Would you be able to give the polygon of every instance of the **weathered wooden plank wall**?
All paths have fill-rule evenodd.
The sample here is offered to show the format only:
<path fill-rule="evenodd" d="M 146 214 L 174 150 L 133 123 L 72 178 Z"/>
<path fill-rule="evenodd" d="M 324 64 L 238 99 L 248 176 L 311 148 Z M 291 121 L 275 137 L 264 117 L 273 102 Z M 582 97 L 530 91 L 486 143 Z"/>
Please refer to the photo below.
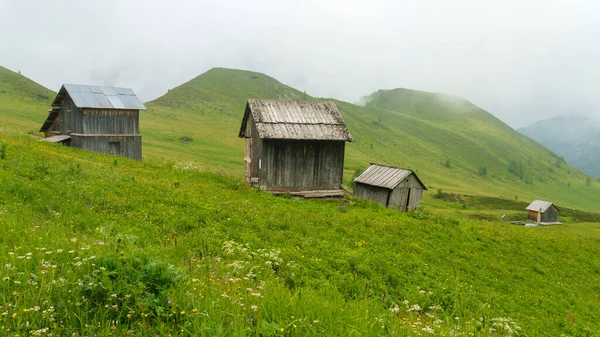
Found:
<path fill-rule="evenodd" d="M 538 218 L 538 212 L 534 211 L 528 210 L 528 215 L 527 219 L 532 221 L 537 222 Z"/>
<path fill-rule="evenodd" d="M 542 212 L 541 222 L 554 222 L 558 220 L 558 215 L 554 207 L 550 206 L 543 214 Z"/>
<path fill-rule="evenodd" d="M 251 178 L 258 178 L 260 183 L 260 169 L 262 165 L 261 162 L 262 157 L 263 141 L 259 136 L 258 132 L 254 126 L 253 116 L 248 117 L 248 130 L 250 130 L 250 137 L 248 141 L 252 142 L 251 143 L 251 163 L 250 167 L 251 171 Z"/>
<path fill-rule="evenodd" d="M 334 190 L 340 188 L 343 174 L 344 152 L 344 141 L 309 141 L 287 140 L 263 140 L 261 154 L 259 158 L 260 164 L 260 185 L 267 189 L 293 191 L 317 189 Z"/>
<path fill-rule="evenodd" d="M 61 106 L 59 114 L 60 118 L 59 126 L 61 134 L 67 135 L 70 133 L 81 133 L 83 130 L 81 111 L 74 103 L 71 98 L 67 96 Z"/>
<path fill-rule="evenodd" d="M 84 131 L 76 133 L 91 134 L 139 134 L 139 110 L 122 110 L 100 109 L 83 109 L 83 119 L 82 123 Z"/>
<path fill-rule="evenodd" d="M 71 134 L 72 139 L 71 146 L 85 149 L 90 151 L 123 156 L 131 159 L 138 160 L 142 159 L 141 135 L 93 135 Z M 114 153 L 115 145 L 119 148 L 119 153 Z M 117 143 L 112 145 L 112 152 L 110 143 Z"/>
<path fill-rule="evenodd" d="M 387 206 L 388 198 L 390 196 L 391 190 L 385 188 L 359 183 L 358 182 L 354 184 L 354 196 L 365 199 L 377 202 L 385 207 Z"/>
<path fill-rule="evenodd" d="M 397 210 L 406 211 L 408 208 L 415 209 L 419 207 L 422 196 L 423 190 L 421 185 L 413 173 L 407 179 L 399 184 L 394 190 L 390 198 L 390 202 L 389 207 Z"/>

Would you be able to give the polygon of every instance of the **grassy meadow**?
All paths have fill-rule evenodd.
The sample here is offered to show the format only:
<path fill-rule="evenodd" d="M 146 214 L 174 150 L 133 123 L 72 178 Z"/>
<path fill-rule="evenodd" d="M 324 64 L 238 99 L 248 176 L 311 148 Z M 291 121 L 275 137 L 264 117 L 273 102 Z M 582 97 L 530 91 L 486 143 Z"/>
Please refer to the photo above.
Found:
<path fill-rule="evenodd" d="M 379 90 L 370 97 L 365 107 L 335 100 L 356 142 L 347 144 L 344 183 L 350 189 L 353 176 L 372 162 L 414 169 L 432 192 L 441 189 L 454 194 L 479 195 L 525 201 L 537 199 L 550 200 L 560 206 L 595 212 L 600 201 L 600 182 L 570 167 L 560 158 L 534 141 L 518 133 L 487 112 L 462 99 L 443 95 L 405 89 Z M 171 161 L 191 161 L 208 169 L 215 169 L 240 177 L 243 171 L 243 141 L 237 137 L 247 98 L 290 99 L 314 100 L 319 99 L 285 85 L 266 75 L 249 71 L 215 68 L 169 91 L 154 101 L 146 103 L 148 110 L 140 113 L 140 127 L 143 138 L 143 159 L 156 162 Z M 0 68 L 0 121 L 5 134 L 36 134 L 46 117 L 53 95 L 51 91 L 20 75 Z"/>
<path fill-rule="evenodd" d="M 408 213 L 395 212 L 363 200 L 309 201 L 278 197 L 246 187 L 238 177 L 210 171 L 189 162 L 142 163 L 39 142 L 27 136 L 17 137 L 0 136 L 4 149 L 0 161 L 0 212 L 3 221 L 0 254 L 5 265 L 0 271 L 1 330 L 3 335 L 105 336 L 294 335 L 401 335 L 476 335 L 480 336 L 595 335 L 600 311 L 598 288 L 600 268 L 595 258 L 600 252 L 598 238 L 549 229 L 528 228 L 448 216 L 429 209 Z"/>
<path fill-rule="evenodd" d="M 0 67 L 0 259 L 0 336 L 352 336 L 597 336 L 600 307 L 599 221 L 600 183 L 585 176 L 536 143 L 520 135 L 484 111 L 461 99 L 402 89 L 376 92 L 364 107 L 336 100 L 356 141 L 347 146 L 345 184 L 371 161 L 413 168 L 429 188 L 420 210 L 402 214 L 353 197 L 340 200 L 298 200 L 248 188 L 242 182 L 243 141 L 236 137 L 246 100 L 250 97 L 316 99 L 260 73 L 215 68 L 149 103 L 140 116 L 144 150 L 144 162 L 107 156 L 54 144 L 39 143 L 37 131 L 46 117 L 54 93 L 17 74 Z M 500 216 L 507 215 L 510 220 L 525 220 L 524 208 L 534 197 L 557 202 L 563 226 L 529 228 L 502 223 Z"/>
<path fill-rule="evenodd" d="M 373 162 L 414 169 L 433 192 L 440 188 L 448 192 L 467 195 L 480 195 L 525 201 L 537 199 L 550 200 L 562 206 L 596 212 L 600 199 L 600 182 L 570 167 L 560 158 L 534 141 L 518 133 L 487 112 L 460 98 L 404 89 L 377 92 L 364 107 L 334 99 L 357 142 L 347 144 L 344 183 L 351 189 L 354 175 Z M 256 97 L 273 99 L 282 98 L 313 100 L 318 99 L 280 83 L 264 74 L 246 71 L 215 68 L 170 91 L 163 96 L 147 104 L 149 110 L 141 114 L 140 121 L 144 139 L 144 157 L 153 160 L 178 160 L 184 158 L 197 161 L 208 167 L 216 167 L 230 174 L 241 176 L 243 169 L 243 141 L 237 137 L 247 99 Z"/>

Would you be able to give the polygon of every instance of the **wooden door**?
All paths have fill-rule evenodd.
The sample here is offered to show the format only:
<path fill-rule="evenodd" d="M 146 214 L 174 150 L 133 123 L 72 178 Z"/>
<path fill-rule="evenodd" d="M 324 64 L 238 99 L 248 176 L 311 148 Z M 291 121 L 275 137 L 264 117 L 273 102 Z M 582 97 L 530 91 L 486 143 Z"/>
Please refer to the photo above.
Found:
<path fill-rule="evenodd" d="M 407 188 L 407 198 L 406 205 L 404 211 L 409 211 L 411 208 L 411 192 L 412 188 Z"/>

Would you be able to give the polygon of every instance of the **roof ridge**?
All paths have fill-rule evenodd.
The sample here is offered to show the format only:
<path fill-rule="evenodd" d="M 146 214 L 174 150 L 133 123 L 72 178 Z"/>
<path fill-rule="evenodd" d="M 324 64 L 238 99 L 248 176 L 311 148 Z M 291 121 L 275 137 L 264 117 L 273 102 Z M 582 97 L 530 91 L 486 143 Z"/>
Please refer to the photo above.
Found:
<path fill-rule="evenodd" d="M 291 122 L 279 122 L 265 121 L 267 122 L 260 121 L 256 121 L 257 125 L 258 123 L 265 124 L 293 124 L 312 125 L 346 125 L 343 123 L 327 123 L 321 122 L 315 123 Z"/>
<path fill-rule="evenodd" d="M 394 166 L 382 164 L 375 163 L 371 163 L 368 165 L 374 165 L 379 166 L 392 168 L 397 169 L 407 170 L 413 172 L 415 171 L 409 168 L 405 168 Z"/>

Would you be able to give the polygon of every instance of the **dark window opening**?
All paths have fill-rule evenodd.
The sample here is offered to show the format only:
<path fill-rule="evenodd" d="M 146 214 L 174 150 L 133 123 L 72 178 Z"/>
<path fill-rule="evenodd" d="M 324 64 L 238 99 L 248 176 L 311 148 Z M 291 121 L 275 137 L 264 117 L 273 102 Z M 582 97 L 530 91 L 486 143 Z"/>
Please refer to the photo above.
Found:
<path fill-rule="evenodd" d="M 109 142 L 109 154 L 117 156 L 119 156 L 121 155 L 120 142 Z"/>

